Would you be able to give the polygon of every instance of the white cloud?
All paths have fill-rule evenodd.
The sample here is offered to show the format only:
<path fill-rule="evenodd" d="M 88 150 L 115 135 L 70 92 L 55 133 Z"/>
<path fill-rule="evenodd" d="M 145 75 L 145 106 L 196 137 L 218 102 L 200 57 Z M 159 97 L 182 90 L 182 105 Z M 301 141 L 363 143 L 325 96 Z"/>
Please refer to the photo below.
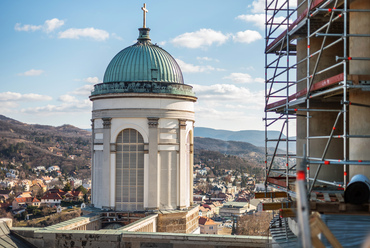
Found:
<path fill-rule="evenodd" d="M 256 26 L 262 29 L 264 28 L 265 19 L 265 15 L 263 14 L 254 14 L 252 15 L 249 14 L 245 15 L 240 15 L 235 18 L 243 21 L 252 23 Z"/>
<path fill-rule="evenodd" d="M 200 29 L 199 31 L 186 33 L 180 35 L 171 40 L 171 44 L 172 43 L 176 46 L 191 48 L 202 48 L 210 46 L 214 44 L 220 45 L 224 43 L 228 40 L 230 35 L 226 35 L 219 31 L 217 31 L 210 29 Z"/>
<path fill-rule="evenodd" d="M 17 75 L 22 76 L 38 76 L 42 74 L 43 73 L 45 72 L 42 70 L 38 70 L 32 69 L 23 73 L 20 73 Z"/>
<path fill-rule="evenodd" d="M 11 113 L 13 114 L 18 111 L 14 110 L 20 105 L 16 102 L 12 101 L 2 101 L 0 105 L 0 113 L 4 114 L 7 113 Z"/>
<path fill-rule="evenodd" d="M 47 33 L 51 32 L 60 27 L 64 25 L 64 21 L 62 20 L 56 19 L 58 18 L 54 18 L 50 20 L 46 20 L 44 26 L 44 28 Z"/>
<path fill-rule="evenodd" d="M 23 109 L 20 111 L 23 113 L 35 114 L 46 113 L 68 113 L 83 112 L 90 111 L 91 109 L 91 102 L 88 100 L 84 100 L 80 101 L 68 102 L 63 103 L 60 105 L 48 105 L 40 107 L 34 107 Z"/>
<path fill-rule="evenodd" d="M 224 79 L 229 79 L 233 81 L 233 83 L 251 83 L 255 82 L 262 83 L 264 82 L 264 79 L 260 78 L 254 78 L 250 75 L 246 73 L 231 73 L 230 75 L 223 78 Z"/>
<path fill-rule="evenodd" d="M 3 92 L 1 93 L 0 94 L 0 101 L 47 101 L 52 100 L 52 97 L 48 96 L 31 93 L 27 94 L 23 94 L 14 92 Z"/>
<path fill-rule="evenodd" d="M 252 23 L 259 28 L 263 30 L 265 27 L 265 14 L 255 14 L 249 15 L 251 14 L 248 14 L 244 15 L 240 15 L 235 18 L 250 23 Z M 279 24 L 284 21 L 285 17 L 283 16 L 276 16 L 274 19 L 274 23 L 275 23 Z M 267 19 L 271 18 L 271 15 L 268 15 Z M 279 27 L 281 28 L 285 27 L 283 26 Z M 276 27 L 275 25 L 274 27 Z"/>
<path fill-rule="evenodd" d="M 159 46 L 163 46 L 166 45 L 167 42 L 166 41 L 162 41 L 158 43 Z"/>
<path fill-rule="evenodd" d="M 258 105 L 264 106 L 263 100 L 264 98 L 264 91 L 253 92 L 246 87 L 239 87 L 235 85 L 225 84 L 216 84 L 208 86 L 198 85 L 193 85 L 194 90 L 198 98 L 203 101 L 215 100 L 216 101 L 230 101 L 230 100 L 241 103 L 250 103 L 257 104 L 256 98 L 262 99 L 262 102 Z"/>
<path fill-rule="evenodd" d="M 88 96 L 90 95 L 92 90 L 93 90 L 94 86 L 89 84 L 90 85 L 85 85 L 69 93 L 71 94 L 83 96 Z"/>
<path fill-rule="evenodd" d="M 124 39 L 115 33 L 113 33 L 111 34 L 113 38 L 118 40 L 122 40 Z"/>
<path fill-rule="evenodd" d="M 203 66 L 190 64 L 186 63 L 183 61 L 179 59 L 176 59 L 176 60 L 180 67 L 182 72 L 195 73 L 203 72 L 216 71 L 224 71 L 224 69 L 219 68 L 215 68 L 211 66 L 207 65 Z"/>
<path fill-rule="evenodd" d="M 76 97 L 66 94 L 67 95 L 62 95 L 57 99 L 62 102 L 69 103 L 78 102 L 78 99 L 77 101 Z"/>
<path fill-rule="evenodd" d="M 252 9 L 251 12 L 254 13 L 263 13 L 265 8 L 265 1 L 267 0 L 256 0 L 252 2 L 251 6 L 250 5 L 248 6 L 253 8 Z"/>
<path fill-rule="evenodd" d="M 219 60 L 217 59 L 215 59 L 207 57 L 198 57 L 195 59 L 202 61 L 212 61 L 219 62 Z"/>
<path fill-rule="evenodd" d="M 57 18 L 52 18 L 54 19 L 46 20 L 43 25 L 32 25 L 28 24 L 22 25 L 20 23 L 16 23 L 15 28 L 16 31 L 31 31 L 42 30 L 47 33 L 51 32 L 60 27 L 64 25 L 64 21 Z"/>
<path fill-rule="evenodd" d="M 64 39 L 78 39 L 81 37 L 87 37 L 92 38 L 99 41 L 103 41 L 109 38 L 109 33 L 104 30 L 92 28 L 91 26 L 91 28 L 87 28 L 81 29 L 71 28 L 64 31 L 62 31 L 58 33 L 58 37 Z"/>
<path fill-rule="evenodd" d="M 95 84 L 102 83 L 102 79 L 101 81 L 98 77 L 89 77 L 82 80 L 85 82 L 89 82 L 87 83 Z"/>
<path fill-rule="evenodd" d="M 30 25 L 26 24 L 22 26 L 20 23 L 16 23 L 15 28 L 16 31 L 33 31 L 40 30 L 42 27 L 42 25 Z"/>
<path fill-rule="evenodd" d="M 252 13 L 264 13 L 265 9 L 265 0 L 254 0 L 251 5 L 247 6 L 252 9 L 251 10 Z M 289 8 L 295 8 L 297 5 L 297 1 L 295 0 L 289 0 Z M 278 1 L 277 4 L 277 8 L 280 8 L 285 1 Z M 275 8 L 275 6 L 276 0 L 269 8 L 269 9 L 274 8 Z M 287 8 L 287 6 L 285 3 L 284 8 Z"/>
<path fill-rule="evenodd" d="M 233 39 L 235 42 L 246 43 L 248 44 L 253 42 L 257 40 L 259 40 L 263 38 L 260 34 L 259 32 L 251 30 L 245 30 L 247 31 L 242 31 L 235 33 L 237 34 L 233 36 Z"/>

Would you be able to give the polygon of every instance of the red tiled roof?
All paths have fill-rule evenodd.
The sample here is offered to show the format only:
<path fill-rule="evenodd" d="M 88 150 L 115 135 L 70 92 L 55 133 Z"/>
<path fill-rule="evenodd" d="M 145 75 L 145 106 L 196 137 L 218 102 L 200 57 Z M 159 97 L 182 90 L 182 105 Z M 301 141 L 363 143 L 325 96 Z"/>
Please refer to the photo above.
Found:
<path fill-rule="evenodd" d="M 202 206 L 198 209 L 203 212 L 205 211 L 209 211 L 209 209 L 207 208 L 205 208 Z"/>
<path fill-rule="evenodd" d="M 213 220 L 208 218 L 209 217 L 199 217 L 199 225 L 216 225 L 216 224 Z"/>
<path fill-rule="evenodd" d="M 56 193 L 60 195 L 61 196 L 65 195 L 67 192 L 62 191 L 64 190 L 58 189 L 49 189 L 48 192 L 49 193 L 53 194 Z"/>
<path fill-rule="evenodd" d="M 25 203 L 30 201 L 26 198 L 28 197 L 21 197 L 19 198 L 15 198 L 14 200 L 18 203 Z"/>
<path fill-rule="evenodd" d="M 72 195 L 74 196 L 78 196 L 82 194 L 82 195 L 84 194 L 80 191 L 71 191 Z"/>
<path fill-rule="evenodd" d="M 63 198 L 57 193 L 48 193 L 44 195 L 41 199 L 48 200 L 53 200 L 55 199 L 60 200 Z"/>

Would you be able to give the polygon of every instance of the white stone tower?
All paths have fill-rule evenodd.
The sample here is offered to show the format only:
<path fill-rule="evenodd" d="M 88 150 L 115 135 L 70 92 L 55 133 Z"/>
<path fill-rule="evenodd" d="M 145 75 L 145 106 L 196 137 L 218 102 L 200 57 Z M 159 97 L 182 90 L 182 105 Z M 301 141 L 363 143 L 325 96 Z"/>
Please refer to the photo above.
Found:
<path fill-rule="evenodd" d="M 184 84 L 181 70 L 173 57 L 163 49 L 150 42 L 149 33 L 150 29 L 145 27 L 145 7 L 144 10 L 144 27 L 139 29 L 139 37 L 137 43 L 120 51 L 112 60 L 108 66 L 105 73 L 103 83 L 95 85 L 90 98 L 93 103 L 92 116 L 92 135 L 93 139 L 92 162 L 92 202 L 95 207 L 112 209 L 118 211 L 133 211 L 182 209 L 192 205 L 194 103 L 196 99 L 191 86 Z"/>

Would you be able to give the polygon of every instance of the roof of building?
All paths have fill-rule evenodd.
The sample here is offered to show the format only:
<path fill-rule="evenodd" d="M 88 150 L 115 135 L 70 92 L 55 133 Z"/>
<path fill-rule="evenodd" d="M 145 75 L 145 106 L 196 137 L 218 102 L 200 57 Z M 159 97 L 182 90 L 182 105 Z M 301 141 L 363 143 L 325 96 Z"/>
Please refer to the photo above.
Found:
<path fill-rule="evenodd" d="M 249 203 L 245 202 L 227 202 L 225 203 L 224 203 L 223 207 L 228 208 L 243 208 Z"/>
<path fill-rule="evenodd" d="M 200 206 L 199 209 L 199 211 L 204 212 L 206 212 L 211 211 L 209 209 L 202 206 Z"/>
<path fill-rule="evenodd" d="M 47 200 L 51 200 L 55 199 L 59 200 L 60 199 L 61 201 L 62 197 L 57 193 L 48 193 L 44 195 L 41 199 Z"/>
<path fill-rule="evenodd" d="M 199 225 L 217 225 L 217 223 L 216 223 L 211 219 L 207 217 L 199 217 Z"/>
<path fill-rule="evenodd" d="M 19 247 L 17 248 L 37 247 L 35 246 L 24 239 L 23 239 L 11 232 L 5 221 L 0 221 L 0 247 Z"/>
<path fill-rule="evenodd" d="M 178 83 L 183 84 L 183 78 L 181 70 L 174 58 L 166 51 L 155 44 L 151 44 L 149 36 L 150 28 L 140 28 L 139 37 L 137 43 L 122 50 L 113 58 L 106 69 L 103 81 L 104 83 L 115 82 L 159 82 Z"/>
<path fill-rule="evenodd" d="M 251 205 L 256 206 L 262 201 L 258 199 L 251 199 L 250 202 Z"/>
<path fill-rule="evenodd" d="M 0 190 L 0 194 L 10 194 L 12 191 L 13 190 Z"/>
<path fill-rule="evenodd" d="M 23 203 L 30 202 L 32 201 L 32 197 L 21 197 L 17 198 L 14 198 L 14 201 L 18 203 Z"/>

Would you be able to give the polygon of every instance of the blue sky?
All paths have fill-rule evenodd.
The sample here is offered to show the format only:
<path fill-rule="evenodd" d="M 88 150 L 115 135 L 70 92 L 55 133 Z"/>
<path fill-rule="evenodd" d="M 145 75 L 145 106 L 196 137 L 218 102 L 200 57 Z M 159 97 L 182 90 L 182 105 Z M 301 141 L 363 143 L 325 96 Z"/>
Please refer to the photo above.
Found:
<path fill-rule="evenodd" d="M 0 4 L 0 27 L 2 35 L 0 50 L 0 114 L 28 123 L 36 123 L 56 126 L 71 124 L 81 128 L 90 128 L 91 104 L 88 98 L 93 85 L 101 81 L 108 63 L 119 51 L 135 42 L 138 35 L 138 28 L 142 26 L 142 6 L 144 2 L 127 0 L 96 1 L 76 0 L 31 1 L 27 0 L 2 0 Z M 147 27 L 151 28 L 150 36 L 152 40 L 171 54 L 178 62 L 183 72 L 185 83 L 193 86 L 198 98 L 196 105 L 196 126 L 230 130 L 262 130 L 264 84 L 264 39 L 263 16 L 264 0 L 195 1 L 146 0 L 148 12 L 147 17 Z"/>

